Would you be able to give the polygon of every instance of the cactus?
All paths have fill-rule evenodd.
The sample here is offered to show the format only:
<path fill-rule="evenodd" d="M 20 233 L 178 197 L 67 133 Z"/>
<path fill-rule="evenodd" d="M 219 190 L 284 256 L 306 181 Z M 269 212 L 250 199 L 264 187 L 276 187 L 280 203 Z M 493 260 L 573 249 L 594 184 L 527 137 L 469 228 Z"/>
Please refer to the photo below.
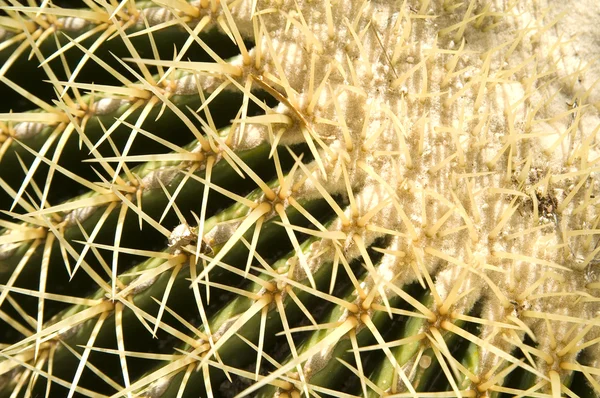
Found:
<path fill-rule="evenodd" d="M 582 50 L 566 22 L 569 15 L 531 1 L 431 0 L 378 1 L 240 0 L 85 0 L 81 2 L 3 0 L 0 33 L 0 204 L 0 397 L 185 397 L 189 396 L 336 397 L 592 397 L 600 395 L 600 283 L 597 279 L 600 256 L 599 156 L 600 110 L 593 49 Z M 600 12 L 595 2 L 587 1 L 589 15 Z"/>

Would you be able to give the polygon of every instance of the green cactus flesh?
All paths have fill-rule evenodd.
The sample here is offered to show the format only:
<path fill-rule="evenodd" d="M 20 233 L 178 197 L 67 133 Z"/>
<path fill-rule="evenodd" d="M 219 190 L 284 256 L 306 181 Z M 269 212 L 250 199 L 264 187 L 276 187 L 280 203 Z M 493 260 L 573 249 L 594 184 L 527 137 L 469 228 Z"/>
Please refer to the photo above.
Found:
<path fill-rule="evenodd" d="M 588 46 L 600 32 L 588 27 L 579 39 L 569 18 L 592 19 L 600 10 L 594 1 L 583 1 L 575 7 L 536 1 L 466 0 L 233 0 L 128 0 L 36 1 L 0 0 L 0 397 L 363 397 L 600 397 L 600 178 L 600 73 Z"/>

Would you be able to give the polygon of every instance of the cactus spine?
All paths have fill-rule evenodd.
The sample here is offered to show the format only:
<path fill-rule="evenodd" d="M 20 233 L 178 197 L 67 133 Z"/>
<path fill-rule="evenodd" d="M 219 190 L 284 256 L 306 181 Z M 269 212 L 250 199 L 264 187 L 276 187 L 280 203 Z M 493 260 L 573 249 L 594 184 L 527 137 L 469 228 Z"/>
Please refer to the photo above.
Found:
<path fill-rule="evenodd" d="M 600 395 L 599 208 L 600 110 L 592 58 L 572 63 L 574 41 L 560 34 L 566 17 L 531 1 L 429 0 L 382 1 L 226 0 L 83 0 L 79 9 L 71 3 L 1 1 L 0 90 L 4 97 L 0 119 L 0 228 L 0 396 L 134 397 L 231 396 L 286 397 L 312 396 L 483 397 L 591 397 Z"/>

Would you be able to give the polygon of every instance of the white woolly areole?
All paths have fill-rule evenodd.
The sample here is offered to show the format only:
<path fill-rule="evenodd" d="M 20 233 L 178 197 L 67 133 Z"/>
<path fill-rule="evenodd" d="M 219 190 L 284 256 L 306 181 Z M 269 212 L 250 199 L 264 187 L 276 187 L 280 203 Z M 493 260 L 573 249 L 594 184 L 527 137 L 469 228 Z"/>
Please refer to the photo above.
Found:
<path fill-rule="evenodd" d="M 555 52 L 560 30 L 542 28 L 548 22 L 527 2 L 518 2 L 511 10 L 501 1 L 490 2 L 489 8 L 503 17 L 477 20 L 458 29 L 465 13 L 445 11 L 441 2 L 416 2 L 350 1 L 333 3 L 333 37 L 329 36 L 328 2 L 281 1 L 275 4 L 257 1 L 257 10 L 273 7 L 279 11 L 262 15 L 266 33 L 257 45 L 267 61 L 263 68 L 282 83 L 273 85 L 289 99 L 308 124 L 304 128 L 318 134 L 313 139 L 320 159 L 310 165 L 312 176 L 304 185 L 314 193 L 318 184 L 329 192 L 348 197 L 342 166 L 346 169 L 353 196 L 360 197 L 362 205 L 380 200 L 385 195 L 394 199 L 369 224 L 401 234 L 391 245 L 406 254 L 398 263 L 408 267 L 420 261 L 423 269 L 431 273 L 440 298 L 447 297 L 464 269 L 468 269 L 459 292 L 467 294 L 449 310 L 467 313 L 477 301 L 482 303 L 482 318 L 513 325 L 512 317 L 520 322 L 517 336 L 522 339 L 527 330 L 545 341 L 540 346 L 549 351 L 547 325 L 536 314 L 547 313 L 556 315 L 549 323 L 557 335 L 564 335 L 569 323 L 560 321 L 562 314 L 584 320 L 599 310 L 596 300 L 577 300 L 566 306 L 570 292 L 597 295 L 597 290 L 586 288 L 596 238 L 579 232 L 598 227 L 598 206 L 591 206 L 600 182 L 594 166 L 599 155 L 600 116 L 597 105 L 588 102 L 586 107 L 572 99 L 584 98 L 600 74 L 594 71 L 579 81 L 564 78 L 579 68 L 581 57 L 565 62 Z M 244 2 L 232 11 L 242 34 L 254 35 L 249 19 L 252 2 Z M 481 336 L 492 336 L 489 343 L 510 354 L 516 347 L 503 333 L 483 325 Z M 480 370 L 483 375 L 501 359 L 482 347 Z M 470 15 L 488 12 L 475 2 Z M 309 29 L 284 22 L 300 18 Z M 340 220 L 329 228 L 345 231 Z M 493 35 L 483 27 L 496 23 Z M 310 112 L 311 95 L 318 95 Z M 521 297 L 516 308 L 510 303 Z"/>

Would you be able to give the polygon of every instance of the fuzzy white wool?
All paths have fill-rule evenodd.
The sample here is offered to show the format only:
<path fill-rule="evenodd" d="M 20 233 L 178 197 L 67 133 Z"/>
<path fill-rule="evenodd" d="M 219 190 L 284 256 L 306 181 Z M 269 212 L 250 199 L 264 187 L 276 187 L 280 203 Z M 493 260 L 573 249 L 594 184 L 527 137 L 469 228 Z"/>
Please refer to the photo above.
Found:
<path fill-rule="evenodd" d="M 454 310 L 468 311 L 477 300 L 484 299 L 483 316 L 494 322 L 512 323 L 515 316 L 541 341 L 540 349 L 548 349 L 549 334 L 567 339 L 569 322 L 561 322 L 561 314 L 582 320 L 597 316 L 599 308 L 595 300 L 567 303 L 570 291 L 596 295 L 599 291 L 588 288 L 582 269 L 590 266 L 594 240 L 576 231 L 598 228 L 598 208 L 590 193 L 598 191 L 597 167 L 600 116 L 593 84 L 600 74 L 596 65 L 586 65 L 593 57 L 579 45 L 577 57 L 570 43 L 558 44 L 562 32 L 577 33 L 578 24 L 560 17 L 559 29 L 531 2 L 517 2 L 512 8 L 497 0 L 488 5 L 498 17 L 485 17 L 486 10 L 477 2 L 467 2 L 452 12 L 443 9 L 442 2 L 416 2 L 352 1 L 330 2 L 258 1 L 256 10 L 270 9 L 260 17 L 265 33 L 256 41 L 263 60 L 263 73 L 274 77 L 270 80 L 304 116 L 325 147 L 318 147 L 323 168 L 313 163 L 313 177 L 307 185 L 321 184 L 329 191 L 348 196 L 340 161 L 350 175 L 352 193 L 368 203 L 369 191 L 394 196 L 396 203 L 382 209 L 383 216 L 371 220 L 373 225 L 406 234 L 412 227 L 417 238 L 395 240 L 394 249 L 408 254 L 401 263 L 425 261 L 428 271 L 438 275 L 437 288 L 441 298 L 446 297 L 464 266 L 472 268 L 461 292 L 473 284 L 473 289 Z M 232 9 L 241 33 L 254 38 L 250 17 L 253 2 L 247 1 Z M 489 342 L 508 353 L 516 346 L 494 326 L 483 326 L 482 336 L 494 336 Z M 541 313 L 556 314 L 556 318 L 544 323 L 532 313 L 515 312 L 511 301 Z M 493 368 L 499 358 L 482 351 L 482 373 Z M 574 11 L 575 19 L 584 17 L 582 10 L 599 13 L 598 5 L 589 1 Z M 305 140 L 298 129 L 289 132 L 287 139 Z M 584 25 L 585 43 L 598 31 Z M 398 215 L 397 206 L 407 214 L 411 227 Z M 460 25 L 467 12 L 474 22 Z M 542 371 L 561 370 L 554 365 Z M 425 253 L 422 261 L 415 253 Z M 344 229 L 341 223 L 331 229 Z"/>

